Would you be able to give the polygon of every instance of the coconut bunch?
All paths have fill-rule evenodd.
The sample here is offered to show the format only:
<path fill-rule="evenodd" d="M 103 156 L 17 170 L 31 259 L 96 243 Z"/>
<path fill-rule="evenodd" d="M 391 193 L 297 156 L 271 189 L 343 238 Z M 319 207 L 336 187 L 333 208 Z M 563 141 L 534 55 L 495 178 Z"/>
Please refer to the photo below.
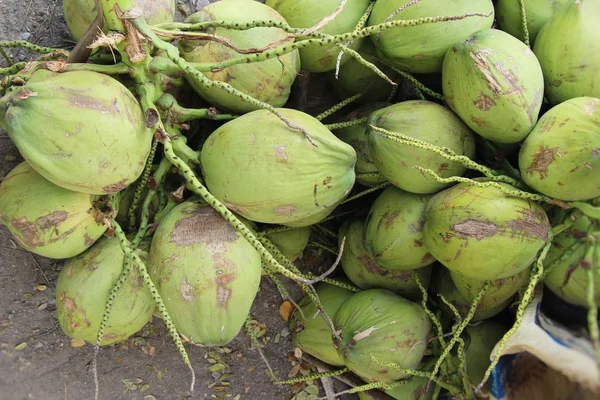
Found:
<path fill-rule="evenodd" d="M 250 315 L 262 278 L 272 281 L 293 310 L 288 321 L 295 347 L 331 366 L 331 377 L 349 372 L 365 382 L 354 393 L 377 389 L 396 399 L 430 399 L 442 395 L 472 399 L 490 390 L 486 385 L 503 347 L 518 327 L 536 288 L 543 283 L 563 301 L 588 313 L 587 326 L 593 345 L 600 349 L 597 315 L 600 295 L 600 103 L 598 59 L 600 6 L 593 0 L 454 1 L 362 0 L 220 0 L 174 23 L 174 0 L 64 0 L 65 19 L 78 44 L 70 53 L 19 42 L 0 42 L 0 47 L 22 47 L 42 54 L 37 60 L 0 67 L 0 128 L 6 131 L 24 159 L 0 183 L 0 220 L 24 249 L 45 257 L 66 260 L 55 287 L 59 324 L 66 335 L 102 347 L 128 340 L 156 316 L 161 318 L 186 364 L 191 363 L 183 343 L 220 347 L 231 343 L 257 315 Z M 339 100 L 314 112 L 302 98 L 318 83 Z M 299 285 L 304 298 L 291 298 L 289 284 Z"/>

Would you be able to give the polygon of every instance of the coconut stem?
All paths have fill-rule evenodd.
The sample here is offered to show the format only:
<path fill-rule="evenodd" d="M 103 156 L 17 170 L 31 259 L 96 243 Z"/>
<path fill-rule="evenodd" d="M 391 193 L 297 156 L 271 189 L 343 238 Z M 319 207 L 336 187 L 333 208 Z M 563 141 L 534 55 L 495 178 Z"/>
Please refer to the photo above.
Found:
<path fill-rule="evenodd" d="M 146 163 L 141 179 L 136 188 L 132 202 L 128 211 L 129 225 L 130 227 L 134 227 L 136 224 L 136 210 L 139 204 L 142 194 L 144 190 L 147 186 L 148 182 L 152 169 L 152 167 L 157 148 L 158 142 L 157 140 L 154 140 L 149 154 L 146 160 Z"/>
<path fill-rule="evenodd" d="M 346 106 L 352 103 L 360 98 L 364 95 L 364 93 L 360 93 L 346 99 L 327 110 L 317 116 L 316 117 L 317 120 L 321 121 L 326 118 L 332 115 Z"/>
<path fill-rule="evenodd" d="M 368 122 L 369 118 L 368 116 L 362 118 L 344 122 L 329 124 L 325 125 L 327 129 L 331 131 L 339 129 L 343 129 L 349 127 L 357 126 L 365 123 Z"/>
<path fill-rule="evenodd" d="M 507 176 L 499 175 L 496 171 L 472 161 L 469 157 L 463 155 L 459 155 L 450 148 L 438 146 L 418 139 L 395 132 L 391 132 L 373 125 L 369 125 L 370 129 L 387 138 L 399 143 L 410 146 L 429 151 L 439 155 L 447 160 L 458 163 L 467 168 L 479 171 L 492 181 L 506 183 L 517 187 L 521 186 L 520 182 Z"/>
<path fill-rule="evenodd" d="M 422 295 L 421 304 L 423 310 L 430 319 L 436 330 L 436 334 L 442 348 L 446 348 L 446 343 L 443 330 L 441 323 L 435 314 L 429 309 L 427 305 L 428 299 L 428 295 L 427 290 L 422 283 L 418 273 L 413 273 L 415 281 Z"/>
<path fill-rule="evenodd" d="M 523 32 L 524 36 L 524 42 L 529 48 L 530 46 L 530 40 L 528 27 L 527 20 L 527 15 L 524 0 L 517 0 L 519 1 Z"/>
<path fill-rule="evenodd" d="M 280 380 L 273 382 L 276 385 L 289 385 L 311 381 L 316 380 L 323 378 L 329 378 L 339 376 L 350 371 L 347 367 L 340 369 L 332 371 L 317 373 L 297 378 L 282 381 Z"/>
<path fill-rule="evenodd" d="M 391 183 L 386 181 L 378 185 L 363 191 L 346 199 L 342 202 L 339 204 L 345 204 L 352 201 L 364 196 L 368 194 L 385 188 L 391 185 Z"/>
<path fill-rule="evenodd" d="M 220 113 L 216 108 L 193 109 L 181 107 L 175 98 L 171 94 L 165 93 L 155 102 L 156 106 L 167 113 L 167 120 L 172 122 L 179 123 L 200 119 L 205 119 L 223 121 L 227 121 L 238 117 L 236 115 Z"/>
<path fill-rule="evenodd" d="M 460 389 L 439 379 L 436 377 L 432 377 L 430 373 L 422 371 L 415 370 L 405 369 L 395 363 L 389 362 L 384 362 L 378 359 L 371 355 L 371 360 L 381 366 L 394 369 L 402 373 L 407 375 L 421 377 L 430 379 L 431 381 L 452 393 L 452 394 L 456 394 L 460 393 Z"/>
<path fill-rule="evenodd" d="M 15 40 L 13 41 L 0 41 L 0 48 L 20 48 L 25 49 L 31 52 L 43 54 L 53 53 L 58 51 L 68 53 L 68 51 L 61 49 L 41 46 L 34 44 L 24 40 Z"/>
<path fill-rule="evenodd" d="M 548 241 L 541 251 L 536 261 L 536 266 L 532 271 L 530 280 L 519 303 L 516 314 L 516 320 L 512 327 L 507 331 L 495 348 L 495 355 L 486 371 L 482 380 L 475 390 L 475 394 L 480 394 L 485 384 L 498 363 L 504 348 L 510 337 L 517 331 L 521 324 L 526 307 L 528 306 L 532 299 L 535 288 L 540 281 L 544 273 L 544 267 L 543 262 L 552 244 L 552 237 L 550 237 Z"/>
<path fill-rule="evenodd" d="M 452 329 L 453 335 L 450 341 L 438 359 L 430 375 L 432 378 L 436 375 L 445 359 L 450 353 L 450 352 L 459 339 L 462 333 L 475 314 L 478 305 L 490 286 L 490 281 L 486 281 L 486 282 L 474 299 L 469 311 L 463 320 L 459 323 L 455 324 Z"/>
<path fill-rule="evenodd" d="M 600 268 L 600 243 L 597 243 L 597 239 L 593 234 L 589 234 L 586 252 L 581 266 L 587 269 L 587 274 L 586 297 L 588 308 L 587 321 L 591 340 L 596 356 L 596 361 L 600 369 L 600 331 L 598 323 L 598 309 L 595 297 L 595 274 Z"/>
<path fill-rule="evenodd" d="M 398 74 L 405 80 L 412 84 L 413 87 L 419 92 L 425 93 L 431 97 L 441 101 L 445 101 L 444 96 L 430 89 L 423 84 L 415 78 L 410 74 L 406 72 L 399 69 L 383 59 L 377 58 L 377 60 L 391 69 Z"/>

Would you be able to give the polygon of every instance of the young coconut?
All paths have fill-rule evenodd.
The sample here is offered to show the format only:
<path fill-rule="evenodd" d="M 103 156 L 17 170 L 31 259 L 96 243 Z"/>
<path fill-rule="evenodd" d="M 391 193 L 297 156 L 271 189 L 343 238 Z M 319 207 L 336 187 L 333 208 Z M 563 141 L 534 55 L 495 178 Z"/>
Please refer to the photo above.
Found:
<path fill-rule="evenodd" d="M 485 310 L 492 309 L 511 300 L 517 291 L 523 287 L 528 283 L 530 275 L 530 267 L 519 273 L 508 277 L 490 281 L 490 285 L 479 302 L 478 309 Z M 476 299 L 477 295 L 485 285 L 486 281 L 471 278 L 455 271 L 450 271 L 450 276 L 459 293 L 464 297 L 467 302 L 471 303 Z"/>
<path fill-rule="evenodd" d="M 115 238 L 102 238 L 92 247 L 82 254 L 67 261 L 58 278 L 56 290 L 56 302 L 59 325 L 68 336 L 74 339 L 81 339 L 95 345 L 99 328 L 112 287 L 119 279 L 123 269 L 125 256 L 121 249 L 119 240 Z M 155 308 L 155 304 L 149 289 L 145 284 L 135 265 L 131 263 L 129 275 L 113 301 L 112 310 L 108 319 L 101 345 L 107 345 L 123 341 L 137 332 L 151 319 Z M 145 261 L 147 254 L 144 250 L 137 250 L 137 254 Z"/>
<path fill-rule="evenodd" d="M 491 27 L 494 20 L 494 8 L 491 0 L 458 0 L 442 2 L 427 0 L 423 1 L 395 0 L 377 0 L 367 24 L 371 26 L 395 20 L 410 20 L 428 17 L 449 16 L 455 16 L 467 14 L 481 14 L 451 21 L 436 23 L 429 23 L 412 26 L 393 28 L 370 36 L 381 54 L 385 59 L 400 69 L 414 73 L 431 73 L 440 72 L 442 68 L 442 61 L 447 50 L 456 43 L 465 39 L 477 32 Z"/>
<path fill-rule="evenodd" d="M 426 221 L 423 232 L 424 244 L 434 257 L 452 271 L 458 272 L 468 277 L 484 281 L 504 278 L 518 274 L 530 266 L 535 260 L 538 252 L 549 240 L 551 225 L 543 208 L 535 202 L 507 195 L 503 190 L 495 187 L 481 187 L 462 182 L 437 194 L 429 201 L 426 211 Z M 517 190 L 508 184 L 499 183 L 504 190 Z"/>
<path fill-rule="evenodd" d="M 463 318 L 466 317 L 472 305 L 472 300 L 467 300 L 459 291 L 451 278 L 450 273 L 446 268 L 442 267 L 436 271 L 432 286 L 433 292 L 439 296 L 443 296 L 445 300 L 452 304 Z M 470 322 L 473 322 L 488 319 L 493 317 L 505 309 L 511 302 L 512 298 L 508 298 L 503 302 L 495 305 L 491 302 L 480 302 L 477 307 L 474 315 Z M 435 301 L 441 309 L 445 312 L 446 315 L 454 320 L 455 316 L 451 309 L 440 299 Z"/>
<path fill-rule="evenodd" d="M 339 243 L 345 236 L 346 240 L 344 250 L 340 261 L 344 272 L 351 282 L 362 289 L 381 288 L 387 289 L 415 301 L 421 298 L 421 293 L 416 280 L 416 275 L 426 289 L 429 285 L 432 268 L 428 266 L 413 270 L 391 270 L 383 268 L 376 263 L 364 246 L 363 238 L 365 225 L 363 220 L 352 219 L 344 222 L 339 230 Z"/>
<path fill-rule="evenodd" d="M 281 107 L 287 102 L 292 85 L 300 69 L 299 51 L 295 50 L 287 54 L 266 61 L 240 64 L 204 73 L 209 80 L 225 82 L 244 93 L 275 107 Z M 284 18 L 273 9 L 253 0 L 222 0 L 208 5 L 186 18 L 187 23 L 198 23 L 222 20 L 232 23 L 242 24 L 254 21 L 274 21 L 285 22 Z M 260 27 L 247 30 L 237 30 L 217 27 L 212 33 L 228 40 L 238 49 L 262 48 L 283 40 L 281 44 L 292 43 L 293 39 L 284 31 L 278 28 L 266 28 Z M 236 57 L 240 54 L 226 45 L 213 40 L 183 40 L 179 42 L 180 55 L 187 61 L 193 63 L 212 64 Z M 244 113 L 258 109 L 256 105 L 247 102 L 235 95 L 229 93 L 218 87 L 208 87 L 198 84 L 195 79 L 188 80 L 195 91 L 210 103 L 221 109 L 229 110 L 236 113 Z"/>
<path fill-rule="evenodd" d="M 63 0 L 63 14 L 68 27 L 76 41 L 79 41 L 89 26 L 96 17 L 95 0 Z M 134 0 L 135 4 L 142 13 L 145 20 L 151 25 L 156 25 L 162 23 L 173 22 L 175 15 L 175 0 Z"/>
<path fill-rule="evenodd" d="M 22 162 L 6 176 L 0 185 L 0 222 L 7 227 L 17 241 L 23 248 L 36 254 L 55 259 L 60 259 L 74 257 L 88 249 L 107 229 L 102 220 L 100 211 L 95 209 L 90 195 L 71 191 L 55 185 L 41 176 L 26 162 Z"/>
<path fill-rule="evenodd" d="M 369 150 L 367 130 L 368 124 L 366 122 L 362 124 L 344 128 L 335 131 L 335 135 L 340 139 L 353 147 L 357 155 L 357 159 L 355 167 L 355 171 L 357 176 L 356 181 L 364 186 L 372 187 L 385 182 L 384 176 L 376 177 L 369 177 L 363 178 L 359 176 L 362 174 L 379 174 L 377 167 L 374 163 Z M 359 119 L 364 117 L 368 117 L 371 113 L 379 109 L 386 107 L 389 103 L 374 103 L 363 105 L 346 116 L 347 120 Z"/>
<path fill-rule="evenodd" d="M 289 326 L 292 337 L 292 343 L 307 353 L 329 364 L 336 366 L 343 366 L 344 363 L 333 343 L 331 327 L 326 321 L 324 316 L 320 313 L 317 307 L 308 296 L 304 296 L 298 305 L 300 308 L 294 311 L 289 321 Z M 339 308 L 354 293 L 346 289 L 321 282 L 315 285 L 315 289 L 324 310 L 331 320 Z"/>
<path fill-rule="evenodd" d="M 555 105 L 572 98 L 586 96 L 600 98 L 600 44 L 600 3 L 596 0 L 574 0 L 554 14 L 553 18 L 543 26 L 536 40 L 533 50 L 541 65 L 545 80 L 545 95 L 551 104 Z"/>
<path fill-rule="evenodd" d="M 425 208 L 431 196 L 412 194 L 392 186 L 381 193 L 371 206 L 367 218 L 364 237 L 365 247 L 379 266 L 391 271 L 398 271 L 411 270 L 432 264 L 435 260 L 423 243 L 423 227 L 425 223 Z"/>
<path fill-rule="evenodd" d="M 544 267 L 549 270 L 544 282 L 551 291 L 565 301 L 569 303 L 584 307 L 589 307 L 587 296 L 588 292 L 589 279 L 588 272 L 589 268 L 594 268 L 585 257 L 590 245 L 588 238 L 594 227 L 592 223 L 596 224 L 596 232 L 594 237 L 596 241 L 595 246 L 600 246 L 600 228 L 597 221 L 593 222 L 587 217 L 583 216 L 576 220 L 572 227 L 555 236 L 547 256 L 544 261 Z M 594 272 L 594 300 L 596 305 L 600 307 L 600 274 Z"/>
<path fill-rule="evenodd" d="M 444 60 L 442 73 L 443 83 L 443 93 L 448 104 L 469 127 L 484 138 L 500 143 L 516 143 L 524 139 L 531 131 L 536 124 L 543 100 L 544 88 L 544 77 L 539 63 L 532 51 L 522 42 L 505 32 L 494 29 L 489 29 L 477 33 L 467 39 L 456 44 L 447 52 Z"/>
<path fill-rule="evenodd" d="M 359 94 L 364 93 L 358 101 L 362 103 L 381 102 L 386 101 L 390 96 L 394 87 L 387 81 L 376 74 L 369 68 L 361 64 L 356 58 L 351 58 L 340 67 L 339 72 L 331 71 L 328 75 L 329 80 L 332 84 L 337 94 L 343 99 Z M 376 57 L 376 48 L 370 40 L 364 40 L 358 52 L 365 60 L 374 64 L 389 78 L 396 83 L 398 78 L 398 74 L 388 67 L 379 62 Z"/>
<path fill-rule="evenodd" d="M 293 129 L 271 112 L 266 110 L 257 110 L 230 121 L 213 132 L 206 141 L 201 153 L 201 164 L 207 186 L 213 195 L 233 211 L 252 221 L 300 227 L 314 224 L 325 218 L 352 189 L 355 179 L 354 167 L 356 162 L 356 153 L 352 147 L 338 139 L 319 121 L 307 114 L 291 109 L 276 109 L 284 118 L 308 132 L 310 139 L 306 138 L 301 130 Z"/>
<path fill-rule="evenodd" d="M 137 179 L 142 174 L 152 141 L 152 132 L 145 125 L 140 105 L 128 89 L 115 79 L 100 73 L 85 71 L 75 71 L 48 76 L 47 79 L 30 82 L 9 92 L 0 99 L 0 122 L 26 161 L 40 174 L 52 183 L 73 191 L 94 194 L 105 194 L 119 192 Z"/>
<path fill-rule="evenodd" d="M 401 189 L 412 193 L 425 194 L 434 193 L 448 186 L 448 184 L 441 183 L 415 169 L 415 165 L 435 171 L 441 177 L 461 176 L 467 168 L 458 163 L 452 162 L 441 156 L 425 149 L 416 148 L 407 144 L 397 142 L 391 137 L 371 127 L 380 128 L 437 146 L 449 148 L 457 154 L 472 158 L 475 152 L 475 140 L 472 131 L 453 113 L 439 104 L 426 101 L 405 101 L 373 112 L 370 117 L 368 135 L 369 149 L 375 165 L 388 181 Z"/>
<path fill-rule="evenodd" d="M 379 389 L 384 391 L 386 395 L 396 400 L 432 400 L 437 385 L 425 377 L 412 376 L 402 381 L 399 385 L 389 389 Z M 366 391 L 364 392 L 358 392 L 358 400 L 380 400 L 382 396 L 371 396 L 372 391 Z"/>
<path fill-rule="evenodd" d="M 522 0 L 527 20 L 527 28 L 530 42 L 534 43 L 539 32 L 545 23 L 551 19 L 555 13 L 572 0 Z M 501 30 L 502 30 L 521 40 L 525 40 L 525 33 L 523 29 L 522 14 L 519 0 L 498 0 L 495 7 L 496 13 L 496 20 Z"/>
<path fill-rule="evenodd" d="M 214 209 L 208 205 L 187 201 L 172 209 L 162 220 L 153 237 L 148 263 L 150 275 L 158 290 L 177 330 L 192 343 L 210 346 L 222 346 L 231 342 L 242 328 L 258 290 L 261 274 L 261 259 L 257 251 L 223 218 Z"/>
<path fill-rule="evenodd" d="M 431 323 L 428 316 L 419 305 L 384 289 L 369 289 L 354 294 L 342 304 L 335 315 L 333 321 L 341 340 L 334 339 L 340 355 L 349 369 L 360 377 L 370 382 L 380 382 L 389 383 L 407 377 L 407 373 L 378 364 L 381 363 L 393 363 L 404 369 L 416 369 L 420 364 L 427 346 L 431 331 Z"/>
<path fill-rule="evenodd" d="M 600 99 L 589 97 L 581 97 L 568 100 L 554 107 L 544 114 L 534 129 L 524 142 L 519 153 L 519 167 L 524 182 L 537 191 L 551 197 L 563 200 L 590 200 L 600 195 Z"/>
<path fill-rule="evenodd" d="M 311 227 L 301 227 L 278 232 L 270 233 L 266 235 L 268 239 L 272 241 L 273 243 L 289 260 L 294 261 L 301 256 L 309 241 L 311 233 Z"/>
<path fill-rule="evenodd" d="M 266 4 L 280 13 L 292 28 L 312 28 L 325 20 L 336 12 L 342 3 L 342 0 L 267 0 Z M 353 31 L 369 5 L 369 0 L 347 0 L 342 10 L 331 20 L 315 32 L 331 35 L 343 34 Z M 309 72 L 326 72 L 336 69 L 338 55 L 341 50 L 337 45 L 313 45 L 300 49 L 300 53 L 302 69 Z M 360 46 L 363 39 L 353 40 L 349 47 L 356 51 Z M 342 56 L 341 64 L 349 60 L 350 56 L 346 55 Z"/>

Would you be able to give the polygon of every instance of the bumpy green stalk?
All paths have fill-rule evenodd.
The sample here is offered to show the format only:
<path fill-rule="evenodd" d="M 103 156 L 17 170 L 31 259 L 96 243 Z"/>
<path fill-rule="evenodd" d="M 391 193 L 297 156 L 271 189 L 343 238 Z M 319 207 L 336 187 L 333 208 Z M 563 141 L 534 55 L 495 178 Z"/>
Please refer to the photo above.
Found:
<path fill-rule="evenodd" d="M 5 61 L 7 66 L 12 66 L 14 63 L 10 56 L 8 55 L 4 49 L 5 48 L 0 47 L 0 54 Z"/>
<path fill-rule="evenodd" d="M 509 338 L 519 329 L 526 308 L 532 300 L 535 288 L 540 281 L 544 271 L 544 267 L 543 262 L 552 244 L 552 238 L 550 238 L 540 253 L 537 259 L 535 268 L 532 272 L 530 280 L 524 292 L 521 300 L 518 306 L 516 314 L 516 322 L 505 334 L 498 344 L 496 354 L 485 373 L 483 378 L 475 390 L 475 394 L 480 394 L 483 387 L 489 378 L 492 372 L 498 363 L 504 348 Z"/>
<path fill-rule="evenodd" d="M 310 242 L 309 245 L 310 247 L 314 247 L 319 249 L 324 250 L 335 256 L 337 256 L 339 253 L 335 250 L 327 246 L 317 242 Z"/>
<path fill-rule="evenodd" d="M 376 126 L 370 125 L 371 130 L 378 132 L 381 135 L 396 142 L 417 148 L 423 149 L 439 155 L 450 161 L 458 163 L 466 167 L 480 172 L 486 176 L 489 179 L 496 182 L 503 182 L 518 187 L 522 186 L 518 181 L 507 176 L 498 175 L 496 171 L 472 161 L 471 159 L 463 155 L 459 155 L 451 149 L 446 147 L 437 146 L 433 144 L 395 132 L 392 132 Z"/>
<path fill-rule="evenodd" d="M 182 357 L 184 362 L 190 369 L 192 377 L 191 388 L 191 392 L 194 392 L 195 378 L 195 374 L 187 353 L 175 326 L 172 321 L 157 288 L 152 281 L 145 264 L 132 248 L 130 244 L 119 224 L 113 219 L 112 223 L 116 236 L 120 243 L 121 249 L 125 255 L 125 258 L 131 258 L 136 265 L 145 284 L 149 289 L 152 296 L 163 319 L 163 321 L 173 339 L 176 346 Z"/>
<path fill-rule="evenodd" d="M 179 105 L 176 99 L 171 95 L 165 92 L 156 102 L 156 106 L 163 110 L 167 111 L 167 120 L 178 123 L 201 119 L 205 119 L 221 121 L 227 121 L 236 118 L 236 115 L 219 113 L 215 108 L 203 109 L 195 109 L 185 108 Z"/>
<path fill-rule="evenodd" d="M 435 328 L 438 339 L 442 348 L 446 348 L 446 342 L 444 336 L 443 329 L 441 323 L 435 314 L 429 309 L 427 305 L 428 299 L 428 295 L 427 290 L 424 286 L 421 281 L 418 273 L 413 273 L 414 278 L 417 285 L 422 294 L 421 305 L 423 310 L 431 320 Z"/>
<path fill-rule="evenodd" d="M 320 121 L 332 115 L 346 106 L 357 100 L 362 97 L 365 93 L 360 93 L 346 99 L 327 110 L 317 116 L 316 119 Z"/>
<path fill-rule="evenodd" d="M 460 393 L 460 389 L 440 380 L 440 379 L 431 376 L 431 373 L 421 371 L 405 369 L 395 363 L 391 362 L 384 362 L 378 359 L 371 355 L 372 360 L 379 365 L 389 368 L 394 369 L 404 374 L 415 376 L 419 377 L 428 378 L 435 383 L 440 386 L 447 390 L 453 394 Z"/>
<path fill-rule="evenodd" d="M 142 194 L 144 190 L 147 186 L 148 182 L 152 169 L 154 159 L 158 144 L 158 140 L 154 140 L 148 157 L 146 163 L 141 179 L 135 190 L 133 199 L 128 212 L 129 223 L 130 227 L 134 227 L 136 223 L 136 210 L 139 204 Z"/>
<path fill-rule="evenodd" d="M 587 247 L 583 262 L 583 266 L 587 269 L 587 298 L 588 312 L 587 317 L 588 327 L 592 344 L 595 351 L 597 364 L 600 369 L 600 331 L 598 323 L 598 308 L 595 299 L 595 274 L 600 268 L 599 264 L 600 260 L 599 253 L 600 243 L 596 243 L 596 237 L 591 234 L 588 237 Z"/>
<path fill-rule="evenodd" d="M 59 51 L 64 52 L 68 55 L 68 51 L 61 49 L 54 48 L 41 46 L 28 42 L 24 40 L 16 40 L 12 41 L 0 41 L 0 48 L 22 48 L 36 53 L 45 54 L 54 52 Z"/>
<path fill-rule="evenodd" d="M 524 35 L 524 42 L 529 48 L 530 46 L 530 40 L 528 28 L 527 23 L 527 17 L 526 10 L 524 2 L 524 0 L 517 0 L 519 1 L 521 17 L 522 21 L 522 27 Z"/>
<path fill-rule="evenodd" d="M 9 67 L 1 68 L 0 69 L 0 75 L 12 75 L 17 73 L 24 68 L 27 64 L 26 62 L 19 62 Z"/>
<path fill-rule="evenodd" d="M 461 322 L 456 325 L 456 329 L 453 328 L 453 335 L 450 341 L 443 351 L 441 355 L 438 359 L 431 373 L 432 379 L 436 375 L 445 359 L 450 353 L 450 352 L 454 346 L 459 340 L 462 333 L 475 314 L 478 305 L 481 300 L 490 286 L 490 282 L 488 280 L 482 288 L 478 293 L 474 299 L 469 311 L 465 317 Z"/>
<path fill-rule="evenodd" d="M 384 182 L 380 184 L 371 188 L 365 190 L 361 192 L 346 199 L 341 203 L 339 204 L 345 204 L 352 201 L 364 196 L 368 194 L 385 188 L 392 184 L 388 183 L 390 182 Z"/>
<path fill-rule="evenodd" d="M 411 83 L 414 88 L 419 92 L 423 92 L 431 97 L 441 101 L 445 101 L 444 96 L 430 89 L 423 84 L 415 78 L 410 74 L 395 67 L 388 62 L 380 58 L 377 59 L 377 60 L 391 69 L 401 76 L 403 79 Z"/>
<path fill-rule="evenodd" d="M 317 380 L 323 378 L 329 378 L 339 376 L 347 372 L 349 372 L 349 368 L 343 368 L 338 370 L 326 372 L 317 373 L 297 378 L 281 381 L 275 381 L 274 384 L 279 385 L 289 385 Z"/>
<path fill-rule="evenodd" d="M 367 122 L 369 119 L 369 117 L 363 117 L 363 118 L 351 120 L 351 121 L 342 122 L 338 123 L 328 124 L 324 125 L 330 130 L 335 130 L 360 125 Z"/>

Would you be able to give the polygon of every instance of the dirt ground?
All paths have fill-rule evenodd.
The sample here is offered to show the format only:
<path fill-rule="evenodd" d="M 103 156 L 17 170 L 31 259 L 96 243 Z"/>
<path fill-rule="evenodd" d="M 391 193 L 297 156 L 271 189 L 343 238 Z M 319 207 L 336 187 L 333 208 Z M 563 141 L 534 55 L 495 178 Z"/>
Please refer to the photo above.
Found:
<path fill-rule="evenodd" d="M 93 398 L 94 386 L 90 365 L 93 353 L 92 346 L 73 347 L 71 341 L 58 326 L 54 296 L 56 279 L 63 263 L 36 256 L 17 247 L 5 227 L 0 227 L 0 400 L 41 399 L 58 399 L 73 400 Z M 190 399 L 217 398 L 240 399 L 287 399 L 294 396 L 290 387 L 271 385 L 264 363 L 258 353 L 250 347 L 250 340 L 243 333 L 225 350 L 187 346 L 197 378 L 195 394 L 189 395 L 190 372 L 183 363 L 160 321 L 155 321 L 132 339 L 115 347 L 102 349 L 98 359 L 101 399 Z M 46 46 L 69 48 L 74 45 L 63 19 L 61 0 L 0 0 L 0 40 L 23 39 Z M 252 315 L 266 325 L 266 335 L 269 339 L 263 351 L 279 378 L 286 379 L 293 366 L 287 354 L 294 351 L 285 322 L 279 317 L 278 310 L 281 299 L 274 285 L 265 279 L 252 310 Z M 4 132 L 0 132 L 0 180 L 21 161 L 18 152 Z M 203 0 L 178 1 L 189 8 L 207 3 Z M 15 59 L 25 60 L 26 54 L 11 49 L 10 54 Z M 208 369 L 215 364 L 222 364 L 227 367 L 222 372 L 212 372 Z"/>

